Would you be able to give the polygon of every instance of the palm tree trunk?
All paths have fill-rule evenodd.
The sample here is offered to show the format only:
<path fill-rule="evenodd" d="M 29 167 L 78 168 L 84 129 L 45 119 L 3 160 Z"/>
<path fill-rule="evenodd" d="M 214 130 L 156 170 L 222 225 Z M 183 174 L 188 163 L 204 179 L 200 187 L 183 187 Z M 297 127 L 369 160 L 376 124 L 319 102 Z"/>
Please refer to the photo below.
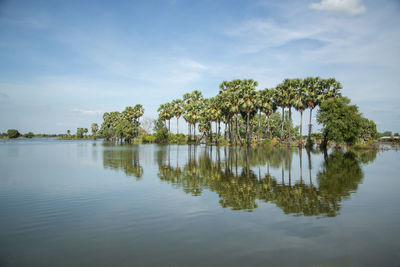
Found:
<path fill-rule="evenodd" d="M 235 134 L 236 140 L 235 145 L 239 144 L 237 142 L 239 137 L 239 141 L 240 139 L 238 124 L 238 115 L 236 115 L 235 120 L 236 125 Z"/>
<path fill-rule="evenodd" d="M 300 183 L 301 185 L 303 181 L 302 176 L 302 149 L 300 146 L 299 151 L 300 167 Z"/>
<path fill-rule="evenodd" d="M 282 116 L 281 131 L 281 141 L 283 140 L 284 132 L 284 107 L 282 107 Z"/>
<path fill-rule="evenodd" d="M 188 141 L 190 141 L 190 136 L 191 138 L 190 134 L 191 136 L 191 125 L 192 124 L 188 123 Z"/>
<path fill-rule="evenodd" d="M 170 132 L 170 118 L 168 121 L 168 132 Z"/>
<path fill-rule="evenodd" d="M 261 110 L 259 110 L 259 116 L 258 131 L 258 135 L 257 140 L 258 138 L 257 142 L 259 143 L 260 141 L 260 137 L 261 123 Z"/>
<path fill-rule="evenodd" d="M 250 114 L 248 111 L 247 115 L 247 119 L 246 132 L 247 146 L 250 146 L 250 135 L 249 130 L 250 122 L 249 118 Z"/>
<path fill-rule="evenodd" d="M 177 134 L 179 134 L 179 117 L 177 117 Z"/>
<path fill-rule="evenodd" d="M 228 123 L 229 125 L 230 142 L 231 147 L 233 144 L 233 128 L 232 130 L 233 126 L 233 122 L 231 118 L 230 118 Z"/>
<path fill-rule="evenodd" d="M 289 144 L 291 140 L 291 120 L 292 122 L 291 117 L 291 107 L 289 107 L 289 117 L 288 130 Z"/>
<path fill-rule="evenodd" d="M 236 146 L 237 144 L 237 140 L 239 140 L 241 146 L 243 146 L 243 143 L 241 139 L 240 134 L 238 123 L 238 116 L 236 116 Z"/>
<path fill-rule="evenodd" d="M 314 110 L 310 108 L 310 112 L 309 123 L 308 136 L 308 140 L 306 141 L 311 142 L 311 136 L 312 126 L 311 122 L 312 118 L 312 110 Z"/>
<path fill-rule="evenodd" d="M 303 110 L 300 110 L 300 116 L 301 114 L 300 121 L 300 147 L 304 146 L 303 145 L 302 129 L 302 124 Z"/>
<path fill-rule="evenodd" d="M 220 122 L 218 119 L 217 125 L 218 123 L 217 137 L 217 145 L 219 145 L 220 131 Z"/>
<path fill-rule="evenodd" d="M 196 130 L 196 124 L 195 122 L 193 127 L 194 129 L 194 137 L 195 143 L 197 143 Z"/>
<path fill-rule="evenodd" d="M 268 115 L 267 120 L 267 133 L 269 137 L 269 139 L 271 139 L 270 124 L 270 120 Z"/>

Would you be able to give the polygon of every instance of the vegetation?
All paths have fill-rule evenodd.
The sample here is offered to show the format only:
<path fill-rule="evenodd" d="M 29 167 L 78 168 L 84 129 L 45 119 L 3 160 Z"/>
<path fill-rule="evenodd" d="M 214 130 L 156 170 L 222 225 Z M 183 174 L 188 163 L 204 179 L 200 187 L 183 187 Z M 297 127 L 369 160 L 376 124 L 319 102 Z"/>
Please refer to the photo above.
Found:
<path fill-rule="evenodd" d="M 7 136 L 12 139 L 14 138 L 18 138 L 20 135 L 21 137 L 21 135 L 18 130 L 14 129 L 9 129 L 7 132 Z"/>
<path fill-rule="evenodd" d="M 321 105 L 317 117 L 317 121 L 323 125 L 323 141 L 322 146 L 326 147 L 328 140 L 332 140 L 338 143 L 344 142 L 348 145 L 354 145 L 361 133 L 361 122 L 362 118 L 360 113 L 358 111 L 358 107 L 354 105 L 350 105 L 350 99 L 343 97 L 339 97 L 324 101 Z"/>
<path fill-rule="evenodd" d="M 359 141 L 371 143 L 374 139 L 384 136 L 390 136 L 392 141 L 397 140 L 390 132 L 378 133 L 374 121 L 362 117 L 356 105 L 350 105 L 350 99 L 341 96 L 342 85 L 333 78 L 323 79 L 319 77 L 309 77 L 302 79 L 285 79 L 274 88 L 257 89 L 258 83 L 252 79 L 224 81 L 220 84 L 218 93 L 214 97 L 206 98 L 197 89 L 190 93 L 185 93 L 182 97 L 160 105 L 158 109 L 158 117 L 153 124 L 149 119 L 142 120 L 145 124 L 141 126 L 140 119 L 144 112 L 142 105 L 128 106 L 122 112 L 116 111 L 104 113 L 100 129 L 97 123 L 92 123 L 90 136 L 88 128 L 77 128 L 75 135 L 69 130 L 59 138 L 63 139 L 90 139 L 103 138 L 107 141 L 121 142 L 166 143 L 188 144 L 203 142 L 207 144 L 226 145 L 279 144 L 304 146 L 306 138 L 309 148 L 316 142 L 326 146 L 330 144 L 340 144 L 355 145 Z M 317 122 L 323 125 L 322 133 L 312 133 L 312 113 L 318 106 Z M 303 112 L 308 109 L 310 115 L 307 136 L 303 136 Z M 188 126 L 188 132 L 186 136 L 179 132 L 179 121 L 182 117 Z M 295 109 L 300 115 L 299 126 L 293 126 L 292 113 Z M 11 130 L 2 137 L 16 138 L 20 136 L 17 130 Z M 171 133 L 171 121 L 174 117 L 176 121 L 176 134 Z M 23 136 L 29 138 L 39 136 L 32 133 L 28 133 Z M 154 133 L 150 133 L 152 123 Z"/>
<path fill-rule="evenodd" d="M 243 149 L 236 147 L 215 148 L 214 152 L 212 147 L 197 152 L 195 146 L 187 146 L 188 152 L 183 164 L 179 160 L 179 151 L 171 153 L 169 147 L 162 147 L 157 151 L 158 175 L 159 179 L 194 196 L 200 196 L 206 190 L 217 193 L 221 207 L 236 210 L 244 210 L 251 211 L 257 208 L 260 202 L 268 202 L 283 210 L 287 214 L 292 214 L 298 216 L 326 216 L 333 217 L 339 214 L 342 201 L 350 197 L 352 193 L 356 191 L 363 178 L 361 164 L 367 164 L 375 159 L 377 150 L 365 150 L 357 152 L 345 152 L 339 149 L 333 150 L 330 155 L 326 155 L 320 169 L 313 179 L 311 171 L 312 167 L 311 154 L 321 153 L 321 150 L 308 150 L 307 156 L 308 162 L 308 168 L 307 177 L 303 177 L 302 163 L 297 172 L 292 172 L 293 157 L 297 156 L 301 163 L 304 156 L 301 149 L 291 148 L 268 147 Z M 281 174 L 279 178 L 271 173 L 280 173 L 277 169 L 281 169 Z M 127 161 L 131 167 L 133 161 Z M 274 170 L 270 173 L 270 168 Z"/>
<path fill-rule="evenodd" d="M 310 109 L 310 120 L 308 140 L 311 144 L 311 126 L 312 110 L 319 106 L 325 101 L 340 95 L 341 84 L 333 78 L 323 79 L 316 77 L 309 77 L 304 79 L 286 79 L 274 88 L 257 90 L 258 83 L 251 79 L 224 81 L 219 85 L 219 92 L 215 97 L 204 98 L 200 92 L 196 90 L 191 93 L 184 94 L 182 100 L 176 99 L 169 103 L 161 104 L 158 110 L 160 120 L 164 122 L 170 133 L 170 121 L 174 116 L 178 119 L 182 116 L 188 125 L 188 141 L 197 143 L 202 140 L 210 144 L 228 143 L 232 145 L 267 143 L 274 138 L 278 138 L 281 143 L 293 144 L 299 137 L 298 144 L 303 146 L 302 119 L 304 110 Z M 292 116 L 292 107 L 300 113 L 300 124 L 299 128 L 293 127 Z M 225 132 L 222 138 L 221 134 L 221 121 L 224 125 Z M 197 125 L 201 134 L 200 139 L 196 134 Z M 281 108 L 281 113 L 276 113 L 277 108 Z M 277 134 L 277 121 L 280 130 Z M 284 116 L 287 108 L 288 115 Z M 212 132 L 215 124 L 215 133 Z"/>

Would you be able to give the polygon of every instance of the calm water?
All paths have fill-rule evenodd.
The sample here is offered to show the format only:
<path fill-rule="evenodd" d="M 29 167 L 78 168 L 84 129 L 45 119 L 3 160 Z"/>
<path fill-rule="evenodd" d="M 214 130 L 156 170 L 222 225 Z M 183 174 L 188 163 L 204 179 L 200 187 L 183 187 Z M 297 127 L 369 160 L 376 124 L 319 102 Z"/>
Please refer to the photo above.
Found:
<path fill-rule="evenodd" d="M 400 266 L 400 180 L 399 171 L 400 153 L 395 151 L 348 154 L 331 150 L 327 155 L 320 152 L 294 149 L 232 149 L 228 147 L 136 145 L 118 146 L 89 141 L 21 140 L 0 143 L 0 266 L 208 266 L 296 266 Z"/>

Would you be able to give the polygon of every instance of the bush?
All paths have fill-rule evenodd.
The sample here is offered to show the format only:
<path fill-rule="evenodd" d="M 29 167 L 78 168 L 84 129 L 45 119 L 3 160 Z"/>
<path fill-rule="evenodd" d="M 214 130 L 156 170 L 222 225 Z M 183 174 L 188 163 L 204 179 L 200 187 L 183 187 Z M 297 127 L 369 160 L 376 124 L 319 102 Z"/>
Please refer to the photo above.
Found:
<path fill-rule="evenodd" d="M 167 143 L 168 141 L 168 131 L 163 121 L 159 119 L 154 121 L 154 126 L 153 130 L 155 131 L 154 137 L 155 135 L 155 142 L 158 143 Z"/>
<path fill-rule="evenodd" d="M 148 134 L 146 135 L 142 135 L 141 137 L 141 141 L 144 143 L 154 143 L 156 138 L 155 137 L 154 135 Z"/>
<path fill-rule="evenodd" d="M 25 138 L 33 138 L 34 136 L 35 135 L 31 132 L 29 132 L 25 134 L 22 136 Z"/>
<path fill-rule="evenodd" d="M 19 130 L 13 129 L 9 129 L 7 132 L 8 137 L 11 138 L 17 138 L 22 135 L 17 131 Z"/>

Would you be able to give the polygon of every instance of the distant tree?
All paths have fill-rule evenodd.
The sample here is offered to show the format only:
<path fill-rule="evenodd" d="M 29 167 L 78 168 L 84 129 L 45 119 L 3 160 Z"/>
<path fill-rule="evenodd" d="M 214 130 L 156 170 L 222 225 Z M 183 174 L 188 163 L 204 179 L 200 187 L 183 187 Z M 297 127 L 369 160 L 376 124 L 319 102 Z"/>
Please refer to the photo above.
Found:
<path fill-rule="evenodd" d="M 92 123 L 91 127 L 92 135 L 95 136 L 96 136 L 98 129 L 98 124 L 96 123 Z"/>
<path fill-rule="evenodd" d="M 20 135 L 21 137 L 21 135 L 18 130 L 14 129 L 9 129 L 7 132 L 8 137 L 11 138 L 18 138 Z"/>
<path fill-rule="evenodd" d="M 324 140 L 322 146 L 326 146 L 328 140 L 332 140 L 338 143 L 344 142 L 348 145 L 353 145 L 359 138 L 361 131 L 361 123 L 362 119 L 361 115 L 358 111 L 358 107 L 355 105 L 350 105 L 350 99 L 343 97 L 336 97 L 323 101 L 317 114 L 317 122 L 323 125 L 322 133 L 323 131 Z"/>
<path fill-rule="evenodd" d="M 33 132 L 29 132 L 25 134 L 22 136 L 25 138 L 33 138 L 34 136 Z"/>
<path fill-rule="evenodd" d="M 153 127 L 155 137 L 155 141 L 158 143 L 164 143 L 168 142 L 168 130 L 163 120 L 159 118 L 159 119 L 154 121 L 154 129 Z"/>
<path fill-rule="evenodd" d="M 361 132 L 360 137 L 366 140 L 369 139 L 376 139 L 378 136 L 378 134 L 375 122 L 373 120 L 369 120 L 366 118 L 362 118 L 361 123 Z"/>
<path fill-rule="evenodd" d="M 85 128 L 77 128 L 77 132 L 76 134 L 77 138 L 83 138 L 85 133 Z"/>
<path fill-rule="evenodd" d="M 71 135 L 71 131 L 69 130 L 67 130 L 67 135 L 70 136 Z"/>

